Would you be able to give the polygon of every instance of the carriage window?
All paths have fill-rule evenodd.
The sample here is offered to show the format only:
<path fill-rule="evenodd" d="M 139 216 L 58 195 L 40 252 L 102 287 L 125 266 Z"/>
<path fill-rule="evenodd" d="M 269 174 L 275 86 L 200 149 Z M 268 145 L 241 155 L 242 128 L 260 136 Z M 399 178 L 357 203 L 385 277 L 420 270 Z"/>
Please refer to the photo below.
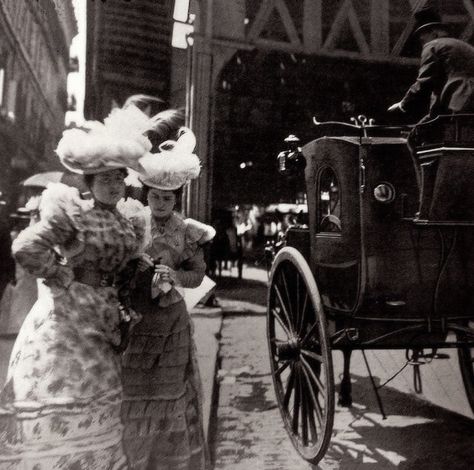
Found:
<path fill-rule="evenodd" d="M 318 198 L 318 232 L 333 233 L 341 233 L 341 207 L 339 181 L 334 171 L 330 168 L 325 168 L 320 174 L 318 188 L 319 193 Z"/>

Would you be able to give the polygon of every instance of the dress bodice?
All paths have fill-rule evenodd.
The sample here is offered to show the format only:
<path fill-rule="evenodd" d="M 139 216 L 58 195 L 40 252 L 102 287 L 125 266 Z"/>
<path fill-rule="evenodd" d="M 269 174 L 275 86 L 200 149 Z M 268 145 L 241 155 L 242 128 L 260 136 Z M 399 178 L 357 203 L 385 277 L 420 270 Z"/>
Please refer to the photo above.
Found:
<path fill-rule="evenodd" d="M 95 206 L 82 212 L 71 221 L 78 231 L 73 235 L 71 241 L 67 240 L 61 250 L 72 266 L 77 266 L 92 270 L 96 269 L 105 272 L 114 272 L 124 265 L 137 248 L 137 241 L 132 224 L 121 215 L 118 210 L 111 210 Z"/>
<path fill-rule="evenodd" d="M 53 248 L 56 248 L 67 261 L 68 266 L 111 273 L 116 272 L 123 268 L 139 249 L 141 238 L 138 225 L 129 220 L 117 209 L 109 209 L 99 206 L 92 200 L 82 200 L 77 190 L 62 184 L 49 185 L 42 197 L 41 210 L 41 220 L 21 233 L 15 241 L 12 248 L 18 261 L 25 269 L 39 277 L 46 277 L 54 272 L 58 257 Z"/>
<path fill-rule="evenodd" d="M 173 212 L 169 219 L 163 223 L 155 219 L 151 218 L 151 240 L 146 250 L 151 257 L 158 263 L 167 265 L 176 270 L 181 268 L 186 261 L 193 257 L 202 245 L 211 240 L 214 236 L 215 232 L 213 228 L 207 225 L 192 219 L 184 219 L 177 213 Z"/>
<path fill-rule="evenodd" d="M 144 250 L 153 258 L 155 264 L 164 264 L 175 270 L 174 288 L 159 297 L 159 306 L 164 307 L 182 300 L 183 288 L 194 288 L 200 285 L 205 274 L 206 266 L 202 246 L 214 237 L 215 231 L 212 227 L 192 219 L 183 219 L 178 213 L 173 212 L 169 219 L 162 223 L 149 216 L 151 221 L 150 227 L 151 237 Z M 150 287 L 153 282 L 154 272 L 151 268 L 140 276 L 138 283 L 141 287 L 137 292 L 137 298 L 141 299 L 139 303 L 143 301 L 145 305 L 151 301 Z"/>

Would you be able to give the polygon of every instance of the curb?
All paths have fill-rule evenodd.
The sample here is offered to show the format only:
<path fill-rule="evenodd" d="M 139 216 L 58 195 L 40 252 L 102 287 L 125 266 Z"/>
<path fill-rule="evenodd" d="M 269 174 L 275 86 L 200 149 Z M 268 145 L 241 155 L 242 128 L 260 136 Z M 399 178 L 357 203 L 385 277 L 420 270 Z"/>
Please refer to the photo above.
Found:
<path fill-rule="evenodd" d="M 194 336 L 197 352 L 197 358 L 201 379 L 203 399 L 202 407 L 204 432 L 206 440 L 209 444 L 210 437 L 212 433 L 211 423 L 216 411 L 216 399 L 217 389 L 216 376 L 218 368 L 218 362 L 220 346 L 219 340 L 222 328 L 223 320 L 222 309 L 213 308 L 211 312 L 196 312 L 196 309 L 190 312 L 194 323 Z"/>

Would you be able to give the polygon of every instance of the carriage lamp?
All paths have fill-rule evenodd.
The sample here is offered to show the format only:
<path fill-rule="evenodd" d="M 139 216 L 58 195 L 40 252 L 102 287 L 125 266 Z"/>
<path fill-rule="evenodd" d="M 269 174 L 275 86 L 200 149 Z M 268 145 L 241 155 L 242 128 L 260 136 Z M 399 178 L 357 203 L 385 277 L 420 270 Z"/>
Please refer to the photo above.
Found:
<path fill-rule="evenodd" d="M 385 203 L 390 203 L 395 199 L 396 193 L 395 189 L 392 184 L 385 182 L 381 183 L 375 187 L 373 193 L 375 198 L 378 202 Z"/>
<path fill-rule="evenodd" d="M 294 135 L 290 135 L 284 140 L 287 145 L 287 150 L 280 152 L 277 158 L 278 164 L 278 170 L 280 174 L 288 176 L 294 175 L 304 170 L 306 163 L 305 158 L 302 153 L 300 145 L 300 139 Z"/>

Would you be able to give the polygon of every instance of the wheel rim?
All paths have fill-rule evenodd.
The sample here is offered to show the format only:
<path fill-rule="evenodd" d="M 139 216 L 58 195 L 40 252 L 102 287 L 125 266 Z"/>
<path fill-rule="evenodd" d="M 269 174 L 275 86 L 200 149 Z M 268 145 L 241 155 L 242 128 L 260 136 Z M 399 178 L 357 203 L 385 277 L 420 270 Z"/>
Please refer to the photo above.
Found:
<path fill-rule="evenodd" d="M 310 269 L 302 255 L 293 248 L 285 248 L 278 253 L 273 265 L 268 298 L 267 325 L 267 334 L 271 366 L 276 396 L 285 427 L 296 449 L 302 457 L 312 463 L 316 463 L 322 458 L 328 447 L 332 430 L 334 411 L 334 385 L 332 359 L 327 337 L 326 322 L 315 281 Z"/>
<path fill-rule="evenodd" d="M 462 377 L 467 398 L 469 402 L 471 408 L 474 414 L 474 348 L 463 346 L 458 349 L 459 363 Z M 468 327 L 474 331 L 474 321 L 470 321 Z M 466 339 L 464 335 L 458 335 L 458 338 L 462 340 Z"/>

